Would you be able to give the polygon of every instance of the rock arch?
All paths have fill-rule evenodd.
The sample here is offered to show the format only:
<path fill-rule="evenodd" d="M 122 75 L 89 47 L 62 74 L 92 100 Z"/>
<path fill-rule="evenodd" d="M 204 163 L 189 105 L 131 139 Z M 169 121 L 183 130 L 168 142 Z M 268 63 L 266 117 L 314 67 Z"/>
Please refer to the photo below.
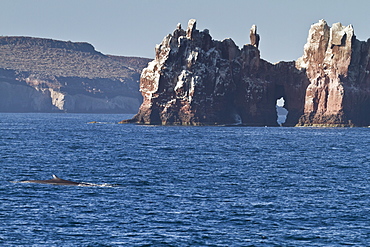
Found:
<path fill-rule="evenodd" d="M 338 125 L 370 125 L 370 117 L 364 118 L 360 114 L 368 114 L 370 107 L 370 40 L 362 42 L 355 39 L 352 26 L 344 27 L 340 24 L 335 24 L 331 30 L 323 20 L 311 27 L 303 56 L 296 61 L 272 64 L 260 58 L 258 47 L 259 37 L 256 26 L 252 27 L 250 34 L 251 42 L 239 49 L 230 38 L 222 41 L 212 40 L 208 30 L 202 31 L 196 30 L 196 20 L 191 19 L 186 32 L 178 25 L 174 33 L 166 36 L 160 45 L 156 45 L 156 58 L 142 71 L 140 88 L 144 99 L 137 115 L 132 119 L 124 122 L 133 122 L 151 124 L 177 124 L 190 125 L 213 124 L 234 124 L 236 120 L 245 125 L 262 126 L 277 126 L 276 100 L 282 97 L 285 99 L 285 107 L 289 112 L 285 124 L 286 126 L 327 124 Z"/>

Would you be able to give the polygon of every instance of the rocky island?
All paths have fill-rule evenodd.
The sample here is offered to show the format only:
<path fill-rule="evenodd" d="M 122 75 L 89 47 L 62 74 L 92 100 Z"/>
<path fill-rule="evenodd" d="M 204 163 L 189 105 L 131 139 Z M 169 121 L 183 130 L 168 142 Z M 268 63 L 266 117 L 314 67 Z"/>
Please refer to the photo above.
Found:
<path fill-rule="evenodd" d="M 370 62 L 370 41 L 360 41 L 356 39 L 352 26 L 345 27 L 338 22 L 331 27 L 323 20 L 311 26 L 303 56 L 296 61 L 282 62 L 273 64 L 260 58 L 259 44 L 260 40 L 256 26 L 252 26 L 250 33 L 250 43 L 240 48 L 230 38 L 222 41 L 213 40 L 208 30 L 199 31 L 196 27 L 196 20 L 191 18 L 185 31 L 179 23 L 172 34 L 167 35 L 155 49 L 156 53 L 155 59 L 143 70 L 140 80 L 140 90 L 144 100 L 133 119 L 121 121 L 123 123 L 196 125 L 235 124 L 254 126 L 277 126 L 276 100 L 283 98 L 285 102 L 284 107 L 289 111 L 284 126 L 370 126 Z"/>
<path fill-rule="evenodd" d="M 142 97 L 139 91 L 139 80 L 141 71 L 150 60 L 145 58 L 125 57 L 105 55 L 97 51 L 91 44 L 78 42 L 62 41 L 47 39 L 27 37 L 1 37 L 0 38 L 0 112 L 70 112 L 93 113 L 136 113 L 142 101 Z"/>

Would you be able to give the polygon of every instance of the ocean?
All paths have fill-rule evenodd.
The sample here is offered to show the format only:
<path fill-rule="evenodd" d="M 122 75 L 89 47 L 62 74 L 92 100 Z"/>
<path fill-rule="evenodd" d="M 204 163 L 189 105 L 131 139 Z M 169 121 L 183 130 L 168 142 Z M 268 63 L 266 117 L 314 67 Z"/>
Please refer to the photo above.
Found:
<path fill-rule="evenodd" d="M 299 128 L 277 127 L 227 127 L 205 126 L 201 127 L 124 125 L 115 123 L 132 115 L 92 114 L 0 113 L 0 246 L 345 246 L 370 246 L 370 128 Z M 13 181 L 51 179 L 53 174 L 63 179 L 109 186 L 64 186 L 29 183 L 18 183 Z"/>

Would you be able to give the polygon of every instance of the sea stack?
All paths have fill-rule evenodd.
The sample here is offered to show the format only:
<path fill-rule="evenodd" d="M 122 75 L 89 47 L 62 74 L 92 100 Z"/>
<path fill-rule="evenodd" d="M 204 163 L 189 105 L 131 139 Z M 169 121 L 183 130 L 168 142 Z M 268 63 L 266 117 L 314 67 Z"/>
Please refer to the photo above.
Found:
<path fill-rule="evenodd" d="M 320 20 L 319 22 L 311 26 L 306 44 L 304 47 L 304 55 L 296 61 L 297 68 L 305 70 L 310 83 L 306 90 L 304 114 L 299 121 L 299 125 L 306 125 L 313 126 L 317 125 L 338 126 L 368 126 L 370 122 L 370 75 L 369 77 L 370 65 L 369 61 L 370 55 L 370 39 L 366 42 L 357 40 L 352 25 L 344 26 L 340 23 L 335 23 L 330 28 L 324 20 Z"/>
<path fill-rule="evenodd" d="M 363 126 L 370 125 L 370 117 L 369 40 L 365 42 L 357 41 L 352 26 L 345 27 L 336 22 L 331 28 L 322 20 L 311 27 L 307 43 L 304 48 L 304 55 L 296 61 L 282 62 L 272 64 L 260 58 L 259 44 L 260 37 L 254 24 L 250 30 L 250 43 L 240 48 L 229 38 L 221 41 L 213 40 L 208 29 L 201 31 L 196 29 L 196 19 L 191 19 L 185 32 L 179 23 L 174 32 L 166 36 L 161 43 L 155 47 L 156 57 L 142 72 L 140 80 L 140 88 L 143 98 L 143 102 L 138 112 L 133 119 L 124 121 L 145 124 L 174 125 L 199 125 L 236 124 L 252 126 L 277 126 L 276 100 L 281 98 L 285 100 L 284 107 L 289 111 L 284 126 L 316 126 L 348 126 L 352 125 Z"/>

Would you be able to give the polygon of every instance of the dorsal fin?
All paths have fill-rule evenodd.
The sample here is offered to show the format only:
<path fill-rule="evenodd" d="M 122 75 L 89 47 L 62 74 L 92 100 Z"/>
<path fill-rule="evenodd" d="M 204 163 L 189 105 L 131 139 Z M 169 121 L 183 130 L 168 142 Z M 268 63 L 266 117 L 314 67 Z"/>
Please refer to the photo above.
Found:
<path fill-rule="evenodd" d="M 53 179 L 60 179 L 60 178 L 53 174 L 53 176 L 52 174 Z"/>

